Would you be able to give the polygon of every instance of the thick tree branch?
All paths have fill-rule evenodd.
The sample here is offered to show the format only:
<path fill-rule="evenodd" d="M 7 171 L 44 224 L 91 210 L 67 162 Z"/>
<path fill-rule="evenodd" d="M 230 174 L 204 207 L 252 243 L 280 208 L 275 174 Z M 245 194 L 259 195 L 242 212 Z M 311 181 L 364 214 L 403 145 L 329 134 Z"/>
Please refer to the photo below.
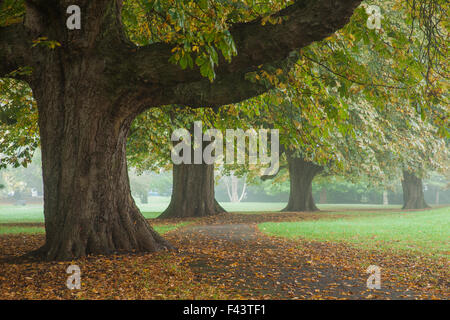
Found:
<path fill-rule="evenodd" d="M 194 82 L 181 83 L 166 89 L 165 95 L 166 103 L 184 105 L 197 108 L 202 107 L 217 107 L 232 103 L 237 103 L 250 97 L 257 96 L 267 91 L 272 88 L 258 81 L 251 80 L 247 77 L 247 73 L 241 71 L 238 73 L 228 73 L 220 74 L 215 81 L 211 83 L 208 79 L 202 78 Z M 282 69 L 287 73 L 298 58 L 293 54 L 290 58 L 263 65 L 262 69 Z"/>
<path fill-rule="evenodd" d="M 209 101 L 217 101 L 214 105 L 231 103 L 251 97 L 264 92 L 263 88 L 255 86 L 250 88 L 248 82 L 243 80 L 245 73 L 257 70 L 258 66 L 286 59 L 293 50 L 300 49 L 316 41 L 322 40 L 344 26 L 349 20 L 355 8 L 360 4 L 361 0 L 298 0 L 296 3 L 279 12 L 277 16 L 285 17 L 284 23 L 274 25 L 268 24 L 263 26 L 260 20 L 234 25 L 230 30 L 236 45 L 238 55 L 228 64 L 222 56 L 216 71 L 217 79 L 213 84 L 207 85 L 197 68 L 193 70 L 182 70 L 179 66 L 169 63 L 172 46 L 164 44 L 155 44 L 136 49 L 129 48 L 126 61 L 121 62 L 118 69 L 128 75 L 125 79 L 134 79 L 133 83 L 138 86 L 146 85 L 153 90 L 157 86 L 171 89 L 171 93 L 181 98 L 185 97 L 187 101 L 176 101 L 180 104 L 203 105 Z M 206 92 L 194 94 L 189 95 L 185 94 L 188 90 L 199 90 L 207 88 Z M 168 104 L 176 100 L 172 97 L 166 101 L 157 101 L 157 103 Z M 232 81 L 234 85 L 227 89 Z"/>
<path fill-rule="evenodd" d="M 15 24 L 4 27 L 0 27 L 0 77 L 11 76 L 10 73 L 17 70 L 21 67 L 25 66 L 29 64 L 31 41 L 25 28 L 22 24 Z"/>
<path fill-rule="evenodd" d="M 30 56 L 32 49 L 32 40 L 44 37 L 51 41 L 57 41 L 61 46 L 69 60 L 75 55 L 79 55 L 95 49 L 100 56 L 124 44 L 130 45 L 124 34 L 121 18 L 122 0 L 99 0 L 95 1 L 83 0 L 25 0 L 24 5 L 25 16 L 22 24 L 16 24 L 5 27 L 0 27 L 0 77 L 22 66 L 28 66 L 37 67 L 33 63 L 47 55 L 45 46 L 37 46 L 34 55 L 39 54 L 39 59 L 24 59 L 24 56 Z M 68 30 L 66 26 L 67 8 L 71 5 L 78 5 L 81 9 L 81 30 Z M 26 64 L 24 60 L 34 60 Z"/>

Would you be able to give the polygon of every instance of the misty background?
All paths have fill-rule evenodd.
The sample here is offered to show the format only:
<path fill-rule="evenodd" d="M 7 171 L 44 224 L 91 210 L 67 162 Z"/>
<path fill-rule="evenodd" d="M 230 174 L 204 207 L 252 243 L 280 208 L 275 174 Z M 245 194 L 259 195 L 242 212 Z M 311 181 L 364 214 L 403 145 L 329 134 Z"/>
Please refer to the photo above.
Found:
<path fill-rule="evenodd" d="M 367 181 L 351 182 L 341 177 L 329 176 L 323 176 L 313 181 L 313 195 L 317 204 L 346 204 L 401 205 L 403 201 L 402 189 L 400 180 L 386 189 L 373 185 Z M 215 195 L 218 201 L 222 203 L 247 203 L 251 202 L 274 203 L 286 203 L 289 196 L 289 180 L 278 182 L 271 180 L 261 181 L 257 179 L 252 183 L 247 183 L 245 178 L 232 176 L 216 177 Z M 25 168 L 9 168 L 0 170 L 0 203 L 22 206 L 29 204 L 39 204 L 43 202 L 43 188 L 40 152 L 37 151 L 32 162 Z M 137 203 L 145 206 L 154 201 L 164 208 L 165 202 L 169 203 L 172 190 L 172 171 L 137 173 L 134 169 L 130 169 L 129 174 L 132 193 Z M 449 183 L 444 176 L 432 173 L 428 179 L 424 179 L 424 192 L 427 203 L 434 205 L 450 204 L 450 194 Z"/>

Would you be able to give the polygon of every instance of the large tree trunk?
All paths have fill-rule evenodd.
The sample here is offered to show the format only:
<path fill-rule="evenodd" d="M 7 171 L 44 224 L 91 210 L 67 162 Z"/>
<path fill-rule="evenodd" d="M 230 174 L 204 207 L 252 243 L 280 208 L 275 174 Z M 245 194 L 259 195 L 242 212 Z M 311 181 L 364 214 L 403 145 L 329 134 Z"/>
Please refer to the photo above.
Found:
<path fill-rule="evenodd" d="M 323 170 L 323 167 L 317 165 L 311 162 L 299 158 L 295 158 L 288 156 L 288 161 L 290 180 L 290 194 L 288 204 L 282 211 L 320 211 L 315 204 L 312 193 L 312 182 L 315 176 Z"/>
<path fill-rule="evenodd" d="M 96 73 L 95 64 L 86 68 L 85 73 L 80 75 L 78 70 L 70 70 L 63 81 L 59 78 L 60 74 L 49 71 L 43 82 L 33 88 L 39 111 L 39 124 L 41 141 L 44 189 L 44 207 L 46 238 L 45 245 L 36 252 L 48 260 L 63 260 L 76 258 L 91 254 L 108 254 L 120 251 L 143 251 L 150 252 L 173 247 L 152 229 L 137 207 L 131 195 L 126 160 L 126 147 L 127 135 L 132 121 L 137 115 L 123 110 L 126 105 L 122 105 L 109 94 L 96 86 Z M 82 82 L 78 77 L 68 75 L 77 75 L 83 78 Z M 122 111 L 120 115 L 114 111 Z"/>
<path fill-rule="evenodd" d="M 213 215 L 221 213 L 225 211 L 218 203 L 215 199 L 214 194 L 214 164 L 181 164 L 173 166 L 173 189 L 170 203 L 168 207 L 158 218 L 200 217 Z"/>
<path fill-rule="evenodd" d="M 423 190 L 422 180 L 416 176 L 412 173 L 407 171 L 403 171 L 403 178 L 402 183 L 404 204 L 402 209 L 420 209 L 429 208 L 428 204 L 425 202 Z"/>

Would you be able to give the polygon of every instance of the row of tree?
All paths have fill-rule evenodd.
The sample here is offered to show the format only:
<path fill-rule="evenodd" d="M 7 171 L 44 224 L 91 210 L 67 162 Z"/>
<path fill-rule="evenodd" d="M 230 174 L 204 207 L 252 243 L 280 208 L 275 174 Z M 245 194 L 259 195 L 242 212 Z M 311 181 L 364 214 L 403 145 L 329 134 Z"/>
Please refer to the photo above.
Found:
<path fill-rule="evenodd" d="M 218 109 L 153 109 L 138 117 L 133 126 L 128 148 L 130 163 L 142 170 L 171 166 L 170 151 L 171 146 L 170 135 L 177 128 L 187 128 L 192 131 L 194 121 L 203 121 L 205 127 L 221 129 L 224 135 L 227 128 L 249 130 L 263 128 L 279 129 L 281 144 L 280 152 L 281 168 L 277 176 L 265 176 L 261 179 L 290 180 L 290 197 L 285 211 L 317 211 L 312 195 L 312 181 L 319 174 L 344 176 L 355 181 L 362 177 L 387 188 L 401 177 L 404 199 L 404 209 L 417 209 L 429 207 L 424 200 L 422 178 L 430 171 L 448 172 L 448 150 L 443 128 L 439 123 L 446 110 L 442 102 L 445 96 L 438 76 L 430 83 L 424 76 L 430 69 L 418 55 L 422 46 L 420 30 L 411 30 L 400 12 L 387 10 L 382 30 L 367 31 L 359 27 L 365 20 L 364 9 L 360 8 L 360 13 L 353 16 L 354 21 L 324 41 L 317 42 L 303 49 L 295 59 L 295 63 L 288 73 L 280 68 L 269 71 L 260 69 L 249 76 L 254 82 L 263 83 L 272 88 L 269 92 L 243 102 Z M 161 217 L 208 215 L 224 211 L 214 199 L 214 165 L 173 165 L 174 186 L 171 204 Z M 259 166 L 221 166 L 230 177 L 246 175 L 250 181 L 258 178 Z"/>
<path fill-rule="evenodd" d="M 435 154 L 444 147 L 439 139 L 424 140 L 408 149 L 400 146 L 416 142 L 409 128 L 420 131 L 426 127 L 425 138 L 448 135 L 448 113 L 443 78 L 446 73 L 446 39 L 445 16 L 448 4 L 446 0 L 370 1 L 382 9 L 383 18 L 379 29 L 367 28 L 373 16 L 361 0 L 194 1 L 190 0 L 152 1 L 143 0 L 75 1 L 82 13 L 80 30 L 67 30 L 65 25 L 66 1 L 22 0 L 0 0 L 0 34 L 1 160 L 2 164 L 26 165 L 38 144 L 42 151 L 46 243 L 36 254 L 48 259 L 70 259 L 88 254 L 105 254 L 117 251 L 155 251 L 173 247 L 155 232 L 140 213 L 131 196 L 128 174 L 126 144 L 131 133 L 129 154 L 146 147 L 132 122 L 147 109 L 150 129 L 143 132 L 155 147 L 147 150 L 161 149 L 161 159 L 154 163 L 163 163 L 171 143 L 158 143 L 158 136 L 174 127 L 190 127 L 193 122 L 177 113 L 179 109 L 189 115 L 191 108 L 212 108 L 196 111 L 217 128 L 242 127 L 268 127 L 280 130 L 283 160 L 291 172 L 292 191 L 302 190 L 300 203 L 294 195 L 288 209 L 313 208 L 309 196 L 309 182 L 319 170 L 342 170 L 356 176 L 363 171 L 374 177 L 387 174 L 385 167 L 404 169 L 406 185 L 413 186 L 405 195 L 417 192 L 417 181 L 410 178 L 435 165 Z M 203 214 L 220 210 L 212 195 L 213 167 L 205 164 L 190 170 L 183 166 L 175 168 L 173 201 L 164 216 L 176 211 L 189 212 L 193 207 L 188 194 L 200 192 L 205 200 L 196 207 Z M 296 179 L 303 171 L 309 178 Z M 251 166 L 241 170 L 256 171 Z"/>

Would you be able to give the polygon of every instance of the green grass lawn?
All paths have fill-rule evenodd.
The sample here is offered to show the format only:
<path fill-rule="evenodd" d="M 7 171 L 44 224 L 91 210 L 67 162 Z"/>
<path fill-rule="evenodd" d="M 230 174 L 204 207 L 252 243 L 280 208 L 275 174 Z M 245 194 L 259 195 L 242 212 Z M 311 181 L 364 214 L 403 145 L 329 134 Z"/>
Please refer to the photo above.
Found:
<path fill-rule="evenodd" d="M 0 204 L 0 223 L 31 223 L 44 222 L 43 207 L 42 205 L 33 204 L 24 206 L 4 205 Z M 269 212 L 279 211 L 285 207 L 287 203 L 279 202 L 243 202 L 239 203 L 219 202 L 228 212 L 237 212 L 251 214 L 259 214 Z M 144 216 L 148 219 L 156 218 L 162 212 L 166 209 L 170 201 L 170 197 L 154 196 L 149 198 L 149 204 L 142 204 L 137 200 L 136 202 Z M 386 206 L 380 205 L 350 204 L 326 204 L 317 206 L 322 210 L 331 211 L 339 211 L 347 209 L 355 210 L 362 209 L 366 210 L 371 209 L 395 209 L 401 207 L 397 205 L 390 205 Z"/>
<path fill-rule="evenodd" d="M 17 226 L 8 226 L 2 225 L 4 226 L 0 226 L 0 235 L 21 234 L 34 234 L 45 233 L 45 229 L 42 227 Z M 153 225 L 153 227 L 158 233 L 163 234 L 189 224 L 186 222 L 182 222 L 175 224 Z"/>
<path fill-rule="evenodd" d="M 384 248 L 414 250 L 447 256 L 449 252 L 450 230 L 450 207 L 418 212 L 401 212 L 379 209 L 397 209 L 401 206 L 363 205 L 338 205 L 328 204 L 319 206 L 324 212 L 319 212 L 324 218 L 320 220 L 309 221 L 274 223 L 265 223 L 260 225 L 260 229 L 268 234 L 293 238 L 301 238 L 324 241 L 343 241 L 371 248 L 377 247 Z M 44 222 L 42 205 L 28 205 L 24 206 L 0 205 L 0 224 L 11 223 L 12 224 Z M 261 214 L 278 211 L 284 207 L 286 203 L 266 203 L 244 202 L 242 203 L 220 203 L 227 211 L 251 214 Z M 150 197 L 148 204 L 137 203 L 146 218 L 150 219 L 155 218 L 165 209 L 170 201 L 170 197 Z M 35 233 L 44 233 L 44 228 L 32 226 L 8 226 L 2 225 L 0 229 L 0 234 Z M 154 226 L 158 232 L 165 233 L 184 225 L 184 223 L 177 224 L 163 224 Z M 337 218 L 336 214 L 344 217 Z"/>
<path fill-rule="evenodd" d="M 309 240 L 340 242 L 345 242 L 371 249 L 375 248 L 397 250 L 407 250 L 448 257 L 450 252 L 450 207 L 446 207 L 424 211 L 394 212 L 380 212 L 376 213 L 360 212 L 338 212 L 348 217 L 336 218 L 327 218 L 319 220 L 307 221 L 272 223 L 263 223 L 258 226 L 260 230 L 270 235 L 292 238 L 301 238 Z"/>
<path fill-rule="evenodd" d="M 268 203 L 256 202 L 246 202 L 236 203 L 224 202 L 220 202 L 224 209 L 230 212 L 236 212 L 255 213 L 268 212 L 279 211 L 286 206 L 286 203 L 280 202 L 272 202 Z M 146 218 L 154 218 L 156 217 L 167 208 L 170 202 L 170 197 L 149 197 L 149 204 L 142 204 L 137 198 L 136 201 L 137 205 L 143 213 Z M 0 211 L 1 213 L 1 206 Z"/>
<path fill-rule="evenodd" d="M 32 234 L 45 233 L 45 229 L 42 227 L 32 227 L 12 226 L 0 226 L 0 235 L 11 234 Z"/>
<path fill-rule="evenodd" d="M 43 205 L 37 205 L 33 204 L 33 205 L 20 206 L 8 205 L 0 205 L 0 223 L 29 223 L 44 222 L 43 209 Z"/>
<path fill-rule="evenodd" d="M 266 202 L 268 203 L 260 202 L 244 202 L 242 203 L 220 203 L 227 211 L 232 212 L 236 212 L 244 214 L 261 214 L 280 211 L 285 207 L 286 207 L 287 203 L 279 202 Z M 321 210 L 328 211 L 322 214 L 328 214 L 330 213 L 335 214 L 336 210 L 341 214 L 351 214 L 349 215 L 358 214 L 367 214 L 370 212 L 358 211 L 344 211 L 347 210 L 367 210 L 367 211 L 400 209 L 403 206 L 399 205 L 388 205 L 366 204 L 317 204 L 317 207 Z"/>

